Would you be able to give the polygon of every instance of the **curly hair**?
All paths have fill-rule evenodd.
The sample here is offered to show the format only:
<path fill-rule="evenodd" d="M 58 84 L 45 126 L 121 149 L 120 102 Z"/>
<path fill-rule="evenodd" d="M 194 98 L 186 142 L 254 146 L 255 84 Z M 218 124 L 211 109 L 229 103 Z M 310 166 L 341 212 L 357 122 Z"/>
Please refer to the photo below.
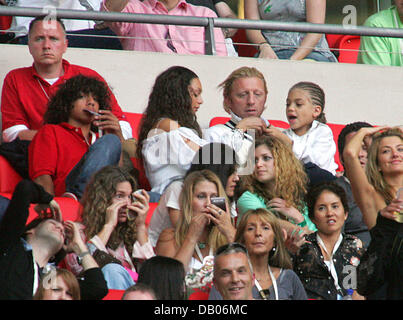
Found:
<path fill-rule="evenodd" d="M 173 66 L 160 74 L 156 79 L 154 85 L 150 94 L 147 107 L 143 114 L 140 124 L 137 152 L 138 158 L 142 158 L 142 152 L 143 141 L 146 139 L 149 132 L 162 118 L 168 118 L 178 122 L 180 126 L 188 127 L 195 130 L 201 138 L 202 135 L 200 127 L 197 121 L 196 115 L 193 112 L 191 106 L 192 102 L 189 87 L 191 80 L 199 78 L 192 70 L 179 66 Z"/>
<path fill-rule="evenodd" d="M 98 102 L 100 110 L 111 110 L 110 101 L 110 94 L 107 85 L 103 82 L 95 78 L 81 75 L 78 75 L 69 79 L 63 84 L 59 88 L 56 93 L 49 102 L 47 110 L 44 115 L 44 122 L 50 124 L 58 124 L 68 121 L 72 110 L 74 106 L 75 101 L 82 97 L 82 95 L 92 95 L 94 99 Z"/>
<path fill-rule="evenodd" d="M 137 189 L 137 183 L 133 177 L 125 170 L 117 166 L 106 166 L 94 174 L 86 187 L 84 194 L 81 200 L 82 208 L 82 221 L 85 227 L 85 234 L 87 239 L 91 239 L 101 231 L 106 221 L 106 211 L 112 202 L 112 199 L 116 192 L 117 185 L 122 182 L 130 182 L 133 191 Z M 107 246 L 114 250 L 123 241 L 131 257 L 132 248 L 136 238 L 135 220 L 131 221 L 127 221 L 122 224 L 118 224 L 112 233 Z"/>
<path fill-rule="evenodd" d="M 286 144 L 277 138 L 270 136 L 263 136 L 255 140 L 255 149 L 262 145 L 266 146 L 271 152 L 274 160 L 275 176 L 274 188 L 269 188 L 266 184 L 261 182 L 256 179 L 255 173 L 248 176 L 244 176 L 241 180 L 241 185 L 240 189 L 241 193 L 247 191 L 254 193 L 263 198 L 267 207 L 269 201 L 274 198 L 281 198 L 285 200 L 287 204 L 301 210 L 304 205 L 304 198 L 307 191 L 308 177 L 301 162 L 295 156 L 290 146 Z"/>
<path fill-rule="evenodd" d="M 366 174 L 369 182 L 375 189 L 378 193 L 382 195 L 388 205 L 395 197 L 392 187 L 385 179 L 382 172 L 380 171 L 378 159 L 379 149 L 380 144 L 381 140 L 387 137 L 392 137 L 397 136 L 403 143 L 403 134 L 399 128 L 392 128 L 385 131 L 378 132 L 372 136 L 372 142 L 369 148 L 368 153 L 368 159 L 366 167 Z"/>
<path fill-rule="evenodd" d="M 195 187 L 199 182 L 208 181 L 214 183 L 217 188 L 218 197 L 223 197 L 227 199 L 227 196 L 219 178 L 210 170 L 205 169 L 200 171 L 195 171 L 186 176 L 183 185 L 182 192 L 179 198 L 179 202 L 182 213 L 177 224 L 175 231 L 175 241 L 179 248 L 182 245 L 189 228 L 193 214 L 192 203 Z M 216 226 L 211 226 L 211 228 L 208 239 L 209 246 L 214 250 L 227 243 L 226 239 Z"/>
<path fill-rule="evenodd" d="M 292 265 L 291 258 L 288 252 L 283 239 L 282 228 L 277 217 L 271 212 L 263 208 L 252 210 L 248 210 L 242 217 L 238 224 L 236 233 L 235 238 L 235 242 L 241 243 L 245 245 L 245 240 L 244 236 L 248 221 L 251 216 L 256 216 L 262 221 L 269 224 L 273 230 L 274 234 L 274 242 L 273 246 L 277 249 L 275 251 L 270 253 L 269 260 L 269 264 L 275 267 L 287 269 L 292 269 Z"/>

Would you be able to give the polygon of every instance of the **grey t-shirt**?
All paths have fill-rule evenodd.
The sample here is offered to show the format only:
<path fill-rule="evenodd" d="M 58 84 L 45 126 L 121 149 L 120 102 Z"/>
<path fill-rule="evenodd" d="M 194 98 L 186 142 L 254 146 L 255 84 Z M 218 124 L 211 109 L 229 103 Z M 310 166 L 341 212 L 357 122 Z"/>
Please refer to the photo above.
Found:
<path fill-rule="evenodd" d="M 293 270 L 289 269 L 283 269 L 277 279 L 277 284 L 278 290 L 279 300 L 306 300 L 308 299 L 304 288 L 299 278 Z M 222 300 L 222 297 L 215 287 L 213 286 L 210 292 L 208 300 Z M 256 286 L 253 286 L 252 291 L 253 298 L 258 300 L 262 299 Z M 269 289 L 270 295 L 268 300 L 275 300 L 275 295 L 273 285 Z"/>
<path fill-rule="evenodd" d="M 261 20 L 289 22 L 306 22 L 306 0 L 258 0 L 258 7 Z M 294 49 L 298 48 L 306 34 L 307 33 L 279 31 L 263 30 L 261 31 L 266 40 L 272 47 L 275 52 L 284 49 Z M 334 57 L 332 53 L 331 53 L 324 35 L 323 34 L 315 48 L 316 51 L 320 51 L 324 55 L 330 57 Z"/>

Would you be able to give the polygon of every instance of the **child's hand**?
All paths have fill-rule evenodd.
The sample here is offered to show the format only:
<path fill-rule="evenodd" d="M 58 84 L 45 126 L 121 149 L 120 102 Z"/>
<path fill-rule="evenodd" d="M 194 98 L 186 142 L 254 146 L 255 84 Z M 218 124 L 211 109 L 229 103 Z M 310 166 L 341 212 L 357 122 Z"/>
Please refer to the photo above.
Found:
<path fill-rule="evenodd" d="M 287 144 L 292 146 L 293 145 L 293 141 L 285 134 L 278 128 L 274 127 L 271 124 L 270 126 L 264 129 L 263 133 L 266 135 L 275 137 Z"/>

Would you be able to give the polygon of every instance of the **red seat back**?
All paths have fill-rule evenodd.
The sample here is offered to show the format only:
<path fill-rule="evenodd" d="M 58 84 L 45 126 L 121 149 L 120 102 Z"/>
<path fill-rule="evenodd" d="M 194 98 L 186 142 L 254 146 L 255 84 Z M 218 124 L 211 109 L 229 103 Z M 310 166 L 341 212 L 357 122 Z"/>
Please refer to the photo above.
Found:
<path fill-rule="evenodd" d="M 258 51 L 256 47 L 257 46 L 251 45 L 246 36 L 246 32 L 245 29 L 238 29 L 238 30 L 232 38 L 235 47 L 236 47 L 238 54 L 239 57 L 254 57 L 255 55 Z"/>
<path fill-rule="evenodd" d="M 109 289 L 108 294 L 101 300 L 121 300 L 122 297 L 125 291 L 123 290 L 117 290 Z"/>
<path fill-rule="evenodd" d="M 125 112 L 126 118 L 127 116 L 127 121 L 131 124 L 132 130 L 132 134 L 134 139 L 138 140 L 139 131 L 140 123 L 141 120 L 143 115 L 142 113 L 139 113 Z"/>
<path fill-rule="evenodd" d="M 338 137 L 341 131 L 345 126 L 346 125 L 340 124 L 327 123 L 327 124 L 330 128 L 331 129 L 333 134 L 333 138 L 335 142 L 336 146 L 336 152 L 334 157 L 335 161 L 338 165 L 338 168 L 335 170 L 338 171 L 344 171 L 344 169 L 341 163 L 339 154 L 338 145 Z"/>
<path fill-rule="evenodd" d="M 355 63 L 357 62 L 358 52 L 358 51 L 360 47 L 360 36 L 350 35 L 346 35 L 340 40 L 340 44 L 339 46 L 340 50 L 339 55 L 339 59 L 338 57 L 339 62 L 356 64 Z"/>
<path fill-rule="evenodd" d="M 331 51 L 332 50 L 333 51 L 339 48 L 340 43 L 341 39 L 345 36 L 342 34 L 326 34 L 325 36 L 329 47 Z"/>

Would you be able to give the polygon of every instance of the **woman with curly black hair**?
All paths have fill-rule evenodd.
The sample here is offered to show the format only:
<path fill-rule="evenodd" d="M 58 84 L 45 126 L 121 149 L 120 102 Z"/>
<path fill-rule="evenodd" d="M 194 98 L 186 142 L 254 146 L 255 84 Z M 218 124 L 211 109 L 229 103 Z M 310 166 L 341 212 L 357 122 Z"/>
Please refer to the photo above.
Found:
<path fill-rule="evenodd" d="M 196 117 L 196 113 L 203 101 L 201 96 L 202 86 L 198 76 L 192 71 L 182 66 L 172 66 L 157 77 L 149 98 L 148 105 L 141 120 L 137 153 L 139 158 L 143 159 L 145 170 L 153 192 L 161 194 L 172 181 L 183 178 L 192 161 L 196 151 L 207 142 L 202 139 L 201 130 Z"/>
<path fill-rule="evenodd" d="M 102 82 L 94 78 L 79 75 L 68 80 L 62 85 L 50 102 L 44 117 L 46 123 L 38 132 L 30 144 L 29 149 L 29 170 L 30 178 L 44 187 L 46 191 L 55 196 L 67 195 L 71 197 L 80 198 L 87 182 L 92 174 L 104 166 L 112 164 L 118 164 L 121 157 L 121 142 L 123 138 L 118 119 L 110 112 L 110 101 L 107 86 Z"/>

